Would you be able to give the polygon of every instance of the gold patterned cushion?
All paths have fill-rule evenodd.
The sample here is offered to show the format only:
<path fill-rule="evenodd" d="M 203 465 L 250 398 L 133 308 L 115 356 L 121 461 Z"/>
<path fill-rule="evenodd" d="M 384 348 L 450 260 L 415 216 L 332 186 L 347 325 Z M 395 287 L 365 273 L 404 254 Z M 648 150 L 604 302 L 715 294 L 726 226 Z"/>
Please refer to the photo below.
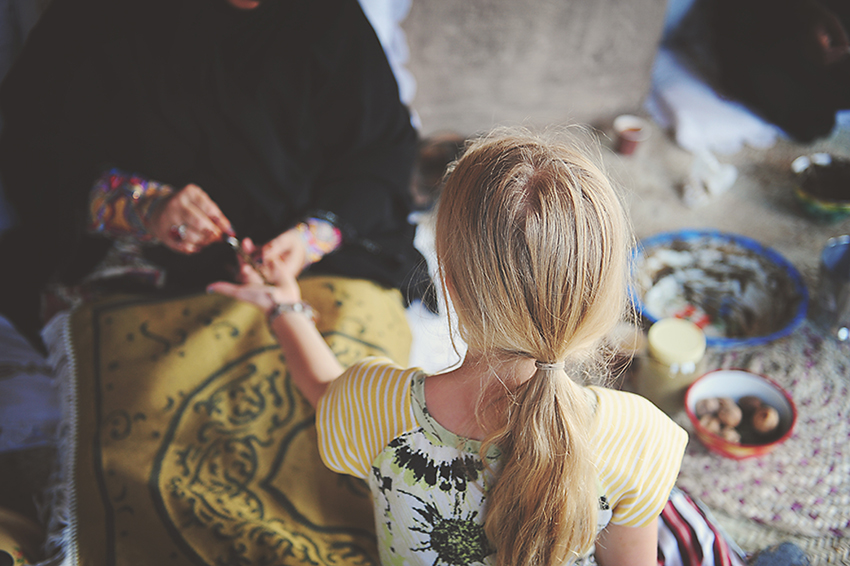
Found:
<path fill-rule="evenodd" d="M 257 308 L 214 294 L 171 299 L 115 297 L 76 310 L 68 320 L 72 359 L 68 367 L 75 417 L 70 420 L 71 451 L 64 460 L 73 464 L 72 516 L 65 531 L 66 552 L 77 555 L 81 564 L 236 565 L 304 564 L 337 565 L 377 563 L 370 495 L 364 482 L 327 471 L 318 457 L 313 410 L 290 383 L 285 360 Z M 370 355 L 383 355 L 406 364 L 411 338 L 399 293 L 362 280 L 319 277 L 302 280 L 302 295 L 320 314 L 318 327 L 344 366 Z"/>

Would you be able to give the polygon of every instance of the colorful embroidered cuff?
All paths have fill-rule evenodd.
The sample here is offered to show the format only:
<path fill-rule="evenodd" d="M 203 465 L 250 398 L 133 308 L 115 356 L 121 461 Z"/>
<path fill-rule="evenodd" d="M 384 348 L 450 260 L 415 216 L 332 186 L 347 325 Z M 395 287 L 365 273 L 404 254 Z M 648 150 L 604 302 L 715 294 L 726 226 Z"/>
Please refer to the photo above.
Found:
<path fill-rule="evenodd" d="M 338 248 L 342 242 L 342 234 L 341 230 L 328 220 L 313 218 L 309 218 L 304 222 L 300 223 L 296 227 L 303 239 L 307 250 L 305 267 L 320 260 L 324 256 Z"/>
<path fill-rule="evenodd" d="M 146 224 L 158 206 L 175 192 L 171 186 L 147 179 L 115 169 L 108 170 L 98 179 L 89 195 L 89 222 L 88 231 L 112 237 L 130 237 L 141 242 L 151 242 L 156 238 L 147 231 Z"/>

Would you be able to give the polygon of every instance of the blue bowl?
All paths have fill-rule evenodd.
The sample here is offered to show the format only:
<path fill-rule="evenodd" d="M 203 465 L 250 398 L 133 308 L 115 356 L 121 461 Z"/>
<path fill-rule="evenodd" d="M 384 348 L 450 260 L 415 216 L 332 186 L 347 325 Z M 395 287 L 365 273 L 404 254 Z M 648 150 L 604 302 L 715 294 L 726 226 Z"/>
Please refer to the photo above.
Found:
<path fill-rule="evenodd" d="M 682 316 L 682 313 L 652 312 L 645 302 L 646 292 L 662 279 L 654 280 L 651 287 L 641 286 L 641 279 L 652 278 L 647 274 L 640 276 L 649 268 L 645 266 L 646 258 L 665 248 L 672 252 L 698 249 L 718 248 L 718 253 L 723 253 L 720 247 L 741 251 L 740 257 L 752 257 L 765 268 L 761 272 L 769 271 L 784 279 L 781 283 L 786 292 L 790 307 L 787 315 L 758 334 L 738 336 L 714 335 L 706 328 L 707 347 L 717 350 L 752 347 L 765 344 L 788 335 L 796 329 L 806 317 L 809 300 L 807 289 L 799 273 L 790 262 L 775 251 L 750 238 L 714 230 L 682 230 L 658 234 L 643 240 L 634 250 L 633 263 L 635 281 L 631 294 L 635 307 L 650 324 L 668 316 Z M 725 296 L 720 292 L 718 296 L 722 296 L 721 304 L 735 305 L 736 299 L 733 295 Z M 713 281 L 709 275 L 699 282 Z M 684 303 L 688 303 L 685 297 L 677 297 Z M 692 305 L 700 310 L 705 305 Z M 698 312 L 712 311 L 707 308 Z M 670 267 L 674 272 L 678 267 Z M 718 262 L 724 266 L 727 262 Z M 718 285 L 723 285 L 718 278 Z"/>

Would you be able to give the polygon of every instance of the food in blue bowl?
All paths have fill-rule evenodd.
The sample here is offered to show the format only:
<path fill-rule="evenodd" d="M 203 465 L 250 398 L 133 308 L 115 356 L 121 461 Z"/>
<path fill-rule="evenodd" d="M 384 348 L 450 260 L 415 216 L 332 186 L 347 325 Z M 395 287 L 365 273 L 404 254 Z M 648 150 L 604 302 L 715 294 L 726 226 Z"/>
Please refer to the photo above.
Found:
<path fill-rule="evenodd" d="M 650 324 L 662 318 L 676 317 L 690 320 L 702 328 L 706 336 L 708 348 L 721 349 L 756 346 L 789 335 L 805 318 L 808 306 L 808 293 L 799 272 L 778 253 L 754 240 L 742 236 L 710 230 L 684 230 L 659 234 L 643 240 L 634 255 L 634 283 L 632 294 L 637 309 Z"/>

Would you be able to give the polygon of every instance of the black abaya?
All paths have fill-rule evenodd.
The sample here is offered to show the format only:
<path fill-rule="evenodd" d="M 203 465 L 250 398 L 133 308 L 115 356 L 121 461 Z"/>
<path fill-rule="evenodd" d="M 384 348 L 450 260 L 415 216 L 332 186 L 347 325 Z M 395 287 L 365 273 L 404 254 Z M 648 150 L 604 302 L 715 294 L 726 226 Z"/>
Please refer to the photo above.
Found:
<path fill-rule="evenodd" d="M 4 267 L 1 311 L 31 333 L 38 292 L 51 275 L 71 284 L 89 272 L 110 245 L 106 239 L 84 233 L 87 196 L 95 180 L 106 167 L 114 167 L 180 188 L 192 182 L 206 191 L 232 223 L 238 235 L 263 243 L 310 215 L 331 213 L 347 236 L 341 248 L 312 267 L 315 272 L 366 278 L 407 291 L 415 268 L 422 260 L 412 245 L 413 228 L 405 219 L 411 208 L 408 186 L 417 138 L 378 40 L 355 0 L 268 0 L 255 10 L 239 11 L 222 0 L 54 0 L 33 32 L 0 92 L 0 103 L 6 122 L 0 146 L 0 167 L 6 192 L 21 224 L 0 241 L 0 261 Z M 149 257 L 167 269 L 170 290 L 191 291 L 227 275 L 226 265 L 234 260 L 224 245 L 214 245 L 193 256 L 182 256 L 160 246 L 147 249 Z"/>

